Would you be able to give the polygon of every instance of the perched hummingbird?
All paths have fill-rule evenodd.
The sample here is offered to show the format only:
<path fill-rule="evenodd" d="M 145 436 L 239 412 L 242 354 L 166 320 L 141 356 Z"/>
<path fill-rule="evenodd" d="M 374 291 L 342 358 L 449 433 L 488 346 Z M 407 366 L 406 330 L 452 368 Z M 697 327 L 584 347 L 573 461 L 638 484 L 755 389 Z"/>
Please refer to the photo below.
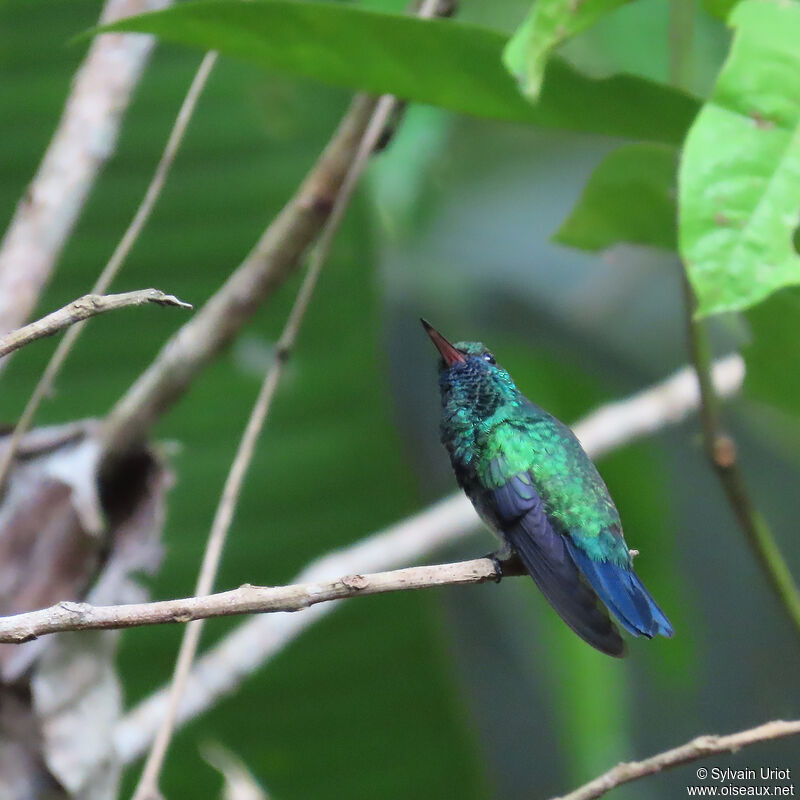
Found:
<path fill-rule="evenodd" d="M 628 632 L 636 636 L 673 635 L 673 627 L 634 571 L 631 556 L 623 536 L 619 514 L 600 474 L 570 429 L 526 398 L 482 342 L 450 343 L 425 320 L 421 322 L 441 355 L 439 382 L 442 404 L 441 439 L 448 451 L 458 482 L 488 526 L 500 536 L 504 546 L 494 557 L 504 561 L 516 554 L 554 609 L 579 636 L 600 651 L 613 656 L 624 656 L 624 642 L 600 600 Z"/>

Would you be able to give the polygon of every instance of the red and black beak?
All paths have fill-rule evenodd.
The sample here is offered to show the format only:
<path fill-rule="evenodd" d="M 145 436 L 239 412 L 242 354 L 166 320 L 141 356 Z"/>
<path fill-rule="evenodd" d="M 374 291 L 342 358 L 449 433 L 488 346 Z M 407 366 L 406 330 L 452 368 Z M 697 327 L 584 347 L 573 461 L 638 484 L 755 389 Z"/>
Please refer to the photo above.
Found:
<path fill-rule="evenodd" d="M 421 322 L 432 341 L 440 353 L 446 365 L 450 367 L 457 363 L 462 363 L 466 361 L 465 355 L 451 344 L 448 340 L 423 318 L 421 318 Z"/>

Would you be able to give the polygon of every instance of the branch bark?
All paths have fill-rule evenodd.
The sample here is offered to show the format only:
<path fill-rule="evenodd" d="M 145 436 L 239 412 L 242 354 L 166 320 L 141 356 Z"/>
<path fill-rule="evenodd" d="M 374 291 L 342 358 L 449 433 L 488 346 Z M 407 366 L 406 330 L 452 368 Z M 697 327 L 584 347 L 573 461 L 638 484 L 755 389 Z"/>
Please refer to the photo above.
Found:
<path fill-rule="evenodd" d="M 604 795 L 611 790 L 623 784 L 638 780 L 671 768 L 722 753 L 735 752 L 742 748 L 761 742 L 800 734 L 800 720 L 790 721 L 777 720 L 763 724 L 755 728 L 724 736 L 708 735 L 699 736 L 688 743 L 639 762 L 622 763 L 595 779 L 567 795 L 551 800 L 593 800 Z"/>
<path fill-rule="evenodd" d="M 21 643 L 56 632 L 127 628 L 169 623 L 185 623 L 195 620 L 243 614 L 299 611 L 318 603 L 354 597 L 443 586 L 482 583 L 498 577 L 491 559 L 482 558 L 458 563 L 406 568 L 387 572 L 348 575 L 333 581 L 289 585 L 280 587 L 262 587 L 246 584 L 236 589 L 210 595 L 147 603 L 110 606 L 93 606 L 89 604 L 64 601 L 49 608 L 0 618 L 0 643 Z"/>
<path fill-rule="evenodd" d="M 94 316 L 125 307 L 153 304 L 191 309 L 191 305 L 155 289 L 146 289 L 111 295 L 102 295 L 92 294 L 86 295 L 51 313 L 42 318 L 4 336 L 0 337 L 0 358 L 36 340 L 51 336 L 63 329 Z"/>
<path fill-rule="evenodd" d="M 97 174 L 114 149 L 122 119 L 154 43 L 153 37 L 128 34 L 105 34 L 94 41 L 76 76 L 59 124 L 36 174 L 20 202 L 0 247 L 0 334 L 19 327 L 27 320 L 52 272 L 63 247 L 69 237 Z M 169 0 L 107 0 L 100 22 L 107 22 L 169 5 Z"/>

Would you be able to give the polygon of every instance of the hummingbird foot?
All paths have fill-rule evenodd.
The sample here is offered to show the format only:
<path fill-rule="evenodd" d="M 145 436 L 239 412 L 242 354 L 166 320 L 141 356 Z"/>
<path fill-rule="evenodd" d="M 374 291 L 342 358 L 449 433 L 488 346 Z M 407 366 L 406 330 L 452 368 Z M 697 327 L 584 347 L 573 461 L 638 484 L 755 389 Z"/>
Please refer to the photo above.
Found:
<path fill-rule="evenodd" d="M 528 572 L 518 554 L 505 546 L 501 550 L 486 554 L 484 557 L 492 561 L 494 569 L 495 575 L 494 581 L 499 584 L 504 577 L 510 577 L 526 575 Z"/>

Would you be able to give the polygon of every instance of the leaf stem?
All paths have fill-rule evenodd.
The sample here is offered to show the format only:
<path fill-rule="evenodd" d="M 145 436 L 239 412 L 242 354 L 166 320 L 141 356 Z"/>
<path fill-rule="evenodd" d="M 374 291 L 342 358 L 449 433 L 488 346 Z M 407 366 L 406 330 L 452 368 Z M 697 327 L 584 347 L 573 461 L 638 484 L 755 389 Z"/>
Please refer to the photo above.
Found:
<path fill-rule="evenodd" d="M 700 392 L 700 416 L 706 454 L 719 479 L 732 510 L 769 583 L 798 632 L 800 634 L 800 592 L 767 523 L 754 505 L 739 465 L 735 442 L 723 427 L 719 400 L 711 375 L 712 353 L 705 325 L 696 318 L 697 301 L 686 271 L 682 266 L 682 276 L 687 322 L 687 333 L 691 358 L 696 371 Z M 695 0 L 673 0 L 670 4 L 670 82 L 678 88 L 688 89 L 691 78 L 691 52 L 694 34 L 695 14 Z"/>
<path fill-rule="evenodd" d="M 696 0 L 670 0 L 669 35 L 669 82 L 677 88 L 688 91 L 691 87 L 693 72 L 692 47 L 693 49 L 696 9 Z"/>
<path fill-rule="evenodd" d="M 800 592 L 768 525 L 755 506 L 739 466 L 736 445 L 731 436 L 724 430 L 721 418 L 719 400 L 710 376 L 711 352 L 707 332 L 703 324 L 695 318 L 696 299 L 684 271 L 683 281 L 687 314 L 687 327 L 690 355 L 698 377 L 701 401 L 700 416 L 706 454 L 718 477 L 732 510 L 770 585 L 800 635 Z"/>

